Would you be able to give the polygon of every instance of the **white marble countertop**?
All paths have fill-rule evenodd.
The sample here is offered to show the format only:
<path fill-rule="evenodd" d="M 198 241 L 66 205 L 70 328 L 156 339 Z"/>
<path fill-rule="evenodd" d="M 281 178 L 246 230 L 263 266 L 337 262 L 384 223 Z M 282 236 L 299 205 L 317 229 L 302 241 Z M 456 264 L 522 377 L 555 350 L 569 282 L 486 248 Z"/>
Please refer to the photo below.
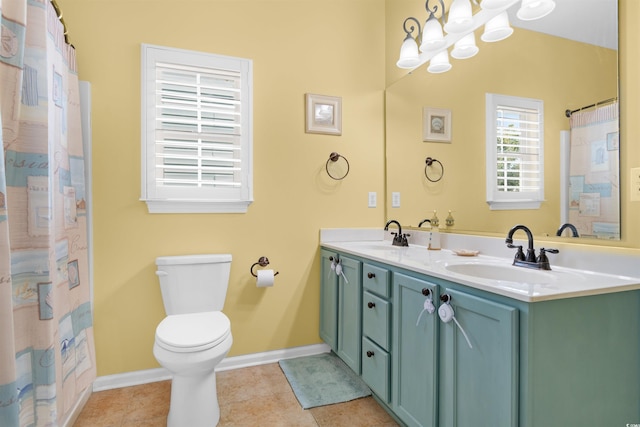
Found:
<path fill-rule="evenodd" d="M 326 248 L 354 255 L 412 271 L 466 285 L 478 289 L 526 302 L 533 302 L 617 292 L 640 289 L 640 276 L 633 276 L 600 271 L 593 271 L 583 268 L 571 268 L 554 264 L 554 255 L 549 254 L 552 270 L 538 270 L 512 266 L 513 259 L 492 254 L 496 250 L 491 248 L 496 242 L 485 242 L 478 240 L 476 236 L 472 239 L 442 234 L 443 248 L 439 250 L 429 250 L 426 246 L 414 243 L 407 247 L 394 247 L 386 234 L 381 230 L 370 230 L 370 234 L 363 230 L 351 229 L 342 231 L 334 230 L 321 230 L 321 245 Z M 481 251 L 477 256 L 459 256 L 453 251 L 462 249 Z M 468 270 L 461 273 L 455 269 L 479 269 L 475 272 Z M 459 244 L 471 242 L 473 247 L 464 247 Z M 625 270 L 623 262 L 628 262 L 625 257 L 619 270 Z M 505 253 L 512 255 L 514 249 L 507 249 Z M 446 248 L 446 244 L 456 244 L 456 247 Z M 636 263 L 629 271 L 637 269 Z M 564 256 L 570 260 L 570 253 Z M 467 266 L 459 267 L 462 263 Z"/>

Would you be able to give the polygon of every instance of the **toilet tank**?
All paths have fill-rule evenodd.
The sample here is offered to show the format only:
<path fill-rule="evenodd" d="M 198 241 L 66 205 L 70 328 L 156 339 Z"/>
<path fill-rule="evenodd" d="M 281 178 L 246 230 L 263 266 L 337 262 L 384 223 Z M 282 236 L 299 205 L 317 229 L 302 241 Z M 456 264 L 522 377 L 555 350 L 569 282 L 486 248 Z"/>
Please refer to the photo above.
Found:
<path fill-rule="evenodd" d="M 227 293 L 232 258 L 231 254 L 203 254 L 199 255 L 167 256 L 156 258 L 157 269 L 156 273 L 159 279 L 164 306 L 167 315 L 182 314 L 211 311 L 222 311 Z"/>

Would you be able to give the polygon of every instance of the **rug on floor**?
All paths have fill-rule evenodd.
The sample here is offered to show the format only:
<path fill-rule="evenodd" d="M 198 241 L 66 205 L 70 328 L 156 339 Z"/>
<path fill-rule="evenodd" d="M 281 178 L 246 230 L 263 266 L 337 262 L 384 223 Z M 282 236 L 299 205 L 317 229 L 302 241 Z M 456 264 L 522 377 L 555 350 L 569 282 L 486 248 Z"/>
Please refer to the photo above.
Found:
<path fill-rule="evenodd" d="M 303 409 L 345 402 L 371 395 L 371 391 L 358 375 L 353 372 L 342 360 L 333 353 L 324 353 L 316 355 L 280 360 L 279 364 Z"/>

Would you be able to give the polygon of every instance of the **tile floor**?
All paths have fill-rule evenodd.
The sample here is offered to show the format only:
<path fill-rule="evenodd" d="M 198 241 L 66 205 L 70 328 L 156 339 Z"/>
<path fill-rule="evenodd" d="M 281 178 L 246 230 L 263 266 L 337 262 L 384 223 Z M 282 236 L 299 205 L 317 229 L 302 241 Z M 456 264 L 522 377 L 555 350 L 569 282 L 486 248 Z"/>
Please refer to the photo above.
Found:
<path fill-rule="evenodd" d="M 300 406 L 278 363 L 264 365 L 220 372 L 217 374 L 218 396 L 221 409 L 221 416 L 219 427 L 294 427 L 318 427 L 389 427 L 398 425 L 380 406 L 372 397 L 359 399 L 349 402 L 303 410 Z M 165 426 L 170 400 L 170 381 L 153 383 L 93 393 L 73 427 L 124 427 Z"/>

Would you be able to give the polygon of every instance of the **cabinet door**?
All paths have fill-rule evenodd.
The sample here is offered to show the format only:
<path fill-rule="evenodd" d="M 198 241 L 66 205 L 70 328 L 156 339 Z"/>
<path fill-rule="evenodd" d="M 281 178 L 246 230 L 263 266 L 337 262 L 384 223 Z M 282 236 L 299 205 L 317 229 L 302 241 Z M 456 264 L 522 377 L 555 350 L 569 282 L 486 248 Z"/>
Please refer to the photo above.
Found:
<path fill-rule="evenodd" d="M 517 426 L 518 418 L 517 408 L 518 396 L 518 312 L 515 308 L 453 290 L 447 289 L 442 292 L 451 296 L 450 302 L 455 314 L 455 318 L 467 335 L 473 348 L 470 348 L 466 338 L 454 321 L 440 322 L 440 350 L 439 427 L 466 427 L 489 426 L 496 427 Z"/>
<path fill-rule="evenodd" d="M 409 426 L 436 426 L 437 358 L 438 321 L 436 312 L 431 314 L 423 310 L 425 301 L 429 297 L 437 301 L 438 286 L 426 281 L 397 273 L 393 274 L 393 326 L 394 330 L 392 352 L 392 399 L 394 413 Z"/>
<path fill-rule="evenodd" d="M 337 325 L 338 301 L 338 279 L 335 273 L 331 268 L 333 260 L 338 259 L 335 253 L 322 249 L 321 252 L 321 267 L 320 290 L 320 319 L 319 334 L 321 339 L 332 348 L 333 352 L 337 351 L 337 336 L 338 332 Z"/>
<path fill-rule="evenodd" d="M 358 374 L 361 374 L 361 345 L 362 341 L 361 314 L 362 288 L 362 273 L 361 262 L 342 256 L 340 262 L 342 269 L 342 274 L 338 278 L 338 315 L 337 326 L 338 330 L 337 353 L 352 370 Z"/>

